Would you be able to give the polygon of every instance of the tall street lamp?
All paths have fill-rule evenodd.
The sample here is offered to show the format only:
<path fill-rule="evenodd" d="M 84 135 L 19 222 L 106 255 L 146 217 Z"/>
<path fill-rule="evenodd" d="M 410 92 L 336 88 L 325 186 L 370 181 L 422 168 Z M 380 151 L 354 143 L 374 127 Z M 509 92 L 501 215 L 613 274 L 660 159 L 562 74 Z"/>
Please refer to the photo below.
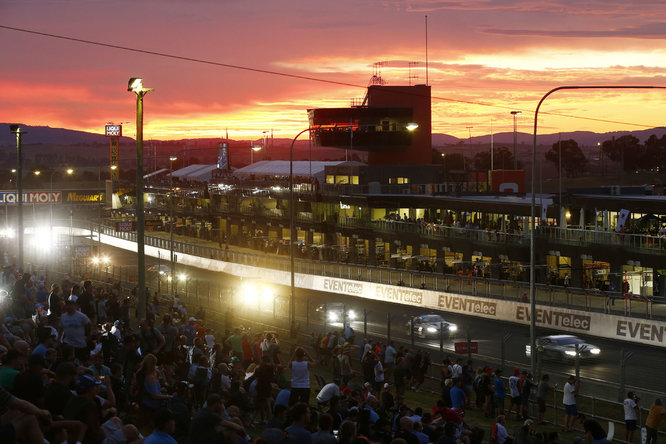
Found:
<path fill-rule="evenodd" d="M 144 88 L 141 78 L 130 78 L 128 84 L 128 91 L 136 93 L 136 143 L 137 157 L 136 180 L 136 200 L 137 237 L 138 273 L 137 293 L 138 299 L 137 315 L 139 319 L 144 319 L 146 315 L 146 301 L 145 267 L 144 232 L 145 228 L 144 205 L 143 176 L 143 98 L 146 93 L 155 89 L 151 88 Z"/>
<path fill-rule="evenodd" d="M 523 111 L 511 111 L 511 115 L 513 116 L 513 146 L 514 166 L 514 170 L 518 170 L 517 155 L 517 116 L 523 113 L 521 112 Z"/>
<path fill-rule="evenodd" d="M 252 147 L 251 145 L 250 153 L 251 157 L 250 158 L 250 164 L 253 164 L 253 158 L 254 152 L 258 152 L 258 151 L 262 150 L 263 147 L 259 145 L 253 145 Z"/>
<path fill-rule="evenodd" d="M 18 269 L 22 271 L 24 258 L 24 233 L 23 210 L 23 179 L 22 175 L 23 165 L 23 161 L 21 143 L 22 134 L 27 133 L 21 130 L 20 125 L 10 125 L 10 132 L 16 135 L 17 153 L 17 219 L 18 217 L 17 226 L 18 254 Z"/>
<path fill-rule="evenodd" d="M 537 136 L 538 114 L 540 108 L 545 99 L 556 91 L 565 90 L 592 89 L 666 89 L 666 86 L 598 86 L 561 86 L 553 89 L 546 93 L 539 101 L 534 114 L 534 123 L 533 142 L 531 176 L 531 213 L 530 252 L 530 283 L 529 287 L 530 295 L 530 330 L 531 364 L 532 374 L 536 375 L 536 332 L 536 315 L 535 270 L 535 227 L 536 209 L 535 186 Z"/>
<path fill-rule="evenodd" d="M 170 243 L 170 264 L 171 266 L 170 275 L 172 279 L 172 290 L 175 296 L 175 291 L 173 291 L 173 285 L 175 285 L 175 279 L 173 279 L 175 276 L 175 266 L 174 243 L 174 233 L 173 229 L 174 219 L 174 207 L 173 196 L 174 192 L 173 185 L 173 162 L 177 160 L 177 156 L 170 156 L 169 159 L 170 163 L 169 186 L 169 209 L 170 215 L 169 217 L 170 221 L 169 225 Z"/>

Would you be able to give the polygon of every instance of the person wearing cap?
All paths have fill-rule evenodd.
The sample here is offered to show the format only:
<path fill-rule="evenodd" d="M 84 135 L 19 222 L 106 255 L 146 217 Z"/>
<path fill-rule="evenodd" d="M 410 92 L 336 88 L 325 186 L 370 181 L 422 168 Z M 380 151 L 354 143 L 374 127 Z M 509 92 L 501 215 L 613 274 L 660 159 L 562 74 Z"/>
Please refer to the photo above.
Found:
<path fill-rule="evenodd" d="M 381 401 L 381 408 L 383 412 L 388 413 L 393 413 L 395 406 L 395 398 L 391 392 L 392 386 L 387 382 L 383 385 L 383 390 L 380 397 Z"/>
<path fill-rule="evenodd" d="M 38 327 L 37 333 L 39 344 L 33 349 L 31 354 L 35 354 L 40 356 L 44 359 L 47 349 L 55 343 L 56 337 L 52 332 L 51 328 L 42 327 Z"/>
<path fill-rule="evenodd" d="M 174 416 L 171 411 L 165 408 L 163 408 L 155 411 L 153 415 L 153 422 L 155 426 L 153 431 L 143 442 L 143 444 L 177 444 L 177 442 L 172 435 L 175 431 L 176 427 L 176 422 Z"/>
<path fill-rule="evenodd" d="M 76 300 L 70 297 L 66 304 L 66 311 L 61 315 L 60 322 L 60 333 L 59 342 L 61 341 L 74 347 L 76 357 L 81 362 L 85 362 L 88 356 L 88 344 L 91 339 L 91 321 L 85 314 L 77 310 L 78 306 Z"/>
<path fill-rule="evenodd" d="M 101 408 L 96 401 L 96 397 L 101 381 L 89 374 L 81 374 L 76 380 L 75 384 L 77 395 L 71 398 L 64 409 L 64 418 L 70 420 L 75 420 L 83 422 L 87 428 L 85 433 L 84 442 L 100 442 L 105 438 L 105 434 L 102 428 L 102 413 Z"/>

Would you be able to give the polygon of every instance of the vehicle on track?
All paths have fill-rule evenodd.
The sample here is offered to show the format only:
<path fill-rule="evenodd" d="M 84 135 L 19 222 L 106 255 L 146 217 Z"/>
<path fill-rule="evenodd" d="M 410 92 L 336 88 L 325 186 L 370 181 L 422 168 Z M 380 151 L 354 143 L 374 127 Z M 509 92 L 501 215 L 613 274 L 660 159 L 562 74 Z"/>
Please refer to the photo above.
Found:
<path fill-rule="evenodd" d="M 440 338 L 440 330 L 443 329 L 444 337 L 451 338 L 456 335 L 458 328 L 456 324 L 445 320 L 443 317 L 437 314 L 425 314 L 412 317 L 405 325 L 407 334 L 411 335 L 413 330 L 414 336 L 421 338 Z"/>
<path fill-rule="evenodd" d="M 580 360 L 589 360 L 598 358 L 601 353 L 601 349 L 597 346 L 588 343 L 584 340 L 573 335 L 550 335 L 537 338 L 536 343 L 538 354 L 542 359 L 549 360 L 555 360 L 565 362 L 576 358 L 576 346 L 578 346 L 578 352 Z M 526 345 L 526 355 L 531 357 L 531 344 Z"/>

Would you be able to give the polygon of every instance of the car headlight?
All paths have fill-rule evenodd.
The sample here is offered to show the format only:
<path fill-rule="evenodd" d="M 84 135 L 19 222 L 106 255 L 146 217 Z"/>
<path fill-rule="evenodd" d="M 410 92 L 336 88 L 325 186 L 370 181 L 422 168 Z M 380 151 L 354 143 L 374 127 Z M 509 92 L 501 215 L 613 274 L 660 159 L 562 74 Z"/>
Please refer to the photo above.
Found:
<path fill-rule="evenodd" d="M 595 355 L 599 355 L 601 351 L 599 348 L 592 348 L 590 351 L 591 354 Z"/>
<path fill-rule="evenodd" d="M 338 314 L 334 312 L 329 312 L 328 315 L 328 320 L 332 322 L 334 322 L 338 321 Z"/>
<path fill-rule="evenodd" d="M 433 327 L 427 327 L 426 330 L 428 333 L 436 333 L 438 331 L 437 328 Z"/>
<path fill-rule="evenodd" d="M 567 350 L 566 352 L 565 350 L 565 354 L 568 356 L 575 357 L 576 355 L 576 351 L 571 350 Z"/>
<path fill-rule="evenodd" d="M 453 324 L 451 324 L 448 326 L 448 330 L 452 332 L 458 331 L 456 330 L 458 329 L 457 325 Z"/>
<path fill-rule="evenodd" d="M 356 319 L 356 314 L 353 310 L 349 310 L 347 316 L 350 321 L 352 321 Z"/>

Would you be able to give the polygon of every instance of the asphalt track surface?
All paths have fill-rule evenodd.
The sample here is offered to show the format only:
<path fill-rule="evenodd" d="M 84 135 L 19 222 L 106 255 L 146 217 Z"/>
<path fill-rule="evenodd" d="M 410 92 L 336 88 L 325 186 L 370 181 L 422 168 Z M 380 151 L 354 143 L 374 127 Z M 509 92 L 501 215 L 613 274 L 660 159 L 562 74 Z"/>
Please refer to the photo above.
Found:
<path fill-rule="evenodd" d="M 626 390 L 632 389 L 638 392 L 645 404 L 666 391 L 662 376 L 666 374 L 666 354 L 660 348 L 579 335 L 588 342 L 598 346 L 602 351 L 598 359 L 580 363 L 581 393 L 609 400 L 620 400 L 621 364 L 623 353 L 631 355 L 625 360 Z M 386 341 L 388 332 L 388 315 L 392 316 L 390 337 L 399 345 L 411 346 L 412 339 L 408 334 L 407 324 L 412 316 L 434 312 L 401 305 L 296 289 L 296 316 L 301 331 L 322 332 L 342 329 L 342 323 L 324 323 L 323 315 L 315 309 L 322 304 L 336 302 L 344 303 L 347 310 L 353 310 L 358 317 L 351 324 L 356 333 L 357 345 L 364 336 L 364 312 L 367 317 L 367 338 Z M 454 338 L 445 338 L 440 352 L 440 338 L 414 338 L 414 345 L 430 351 L 433 362 L 438 363 L 445 356 L 467 359 L 467 355 L 455 355 L 453 342 L 466 341 L 468 333 L 472 341 L 478 342 L 478 355 L 471 356 L 476 365 L 501 366 L 502 342 L 504 342 L 505 375 L 514 367 L 529 370 L 530 360 L 525 353 L 525 347 L 529 342 L 529 327 L 437 311 L 445 320 L 457 323 L 458 331 Z M 177 266 L 176 274 L 186 273 L 188 281 L 188 293 L 192 294 L 198 287 L 202 306 L 206 304 L 211 312 L 223 312 L 225 307 L 216 306 L 218 301 L 207 299 L 207 293 L 222 287 L 239 288 L 234 291 L 235 312 L 255 322 L 284 327 L 288 311 L 289 287 L 272 288 L 276 303 L 248 307 L 246 298 L 241 294 L 241 281 L 235 277 L 197 268 Z M 575 374 L 575 362 L 543 361 L 540 373 L 551 373 L 551 382 L 563 387 L 567 374 Z M 136 267 L 136 254 L 104 245 L 104 252 L 111 256 L 115 269 Z M 149 272 L 145 280 L 153 292 L 157 289 L 155 275 Z M 146 257 L 147 268 L 157 264 L 157 258 Z M 557 333 L 556 331 L 537 329 L 537 336 Z M 185 285 L 181 281 L 177 291 L 182 294 Z M 162 281 L 161 292 L 166 293 L 166 284 Z M 159 263 L 168 265 L 168 258 L 164 259 Z"/>

